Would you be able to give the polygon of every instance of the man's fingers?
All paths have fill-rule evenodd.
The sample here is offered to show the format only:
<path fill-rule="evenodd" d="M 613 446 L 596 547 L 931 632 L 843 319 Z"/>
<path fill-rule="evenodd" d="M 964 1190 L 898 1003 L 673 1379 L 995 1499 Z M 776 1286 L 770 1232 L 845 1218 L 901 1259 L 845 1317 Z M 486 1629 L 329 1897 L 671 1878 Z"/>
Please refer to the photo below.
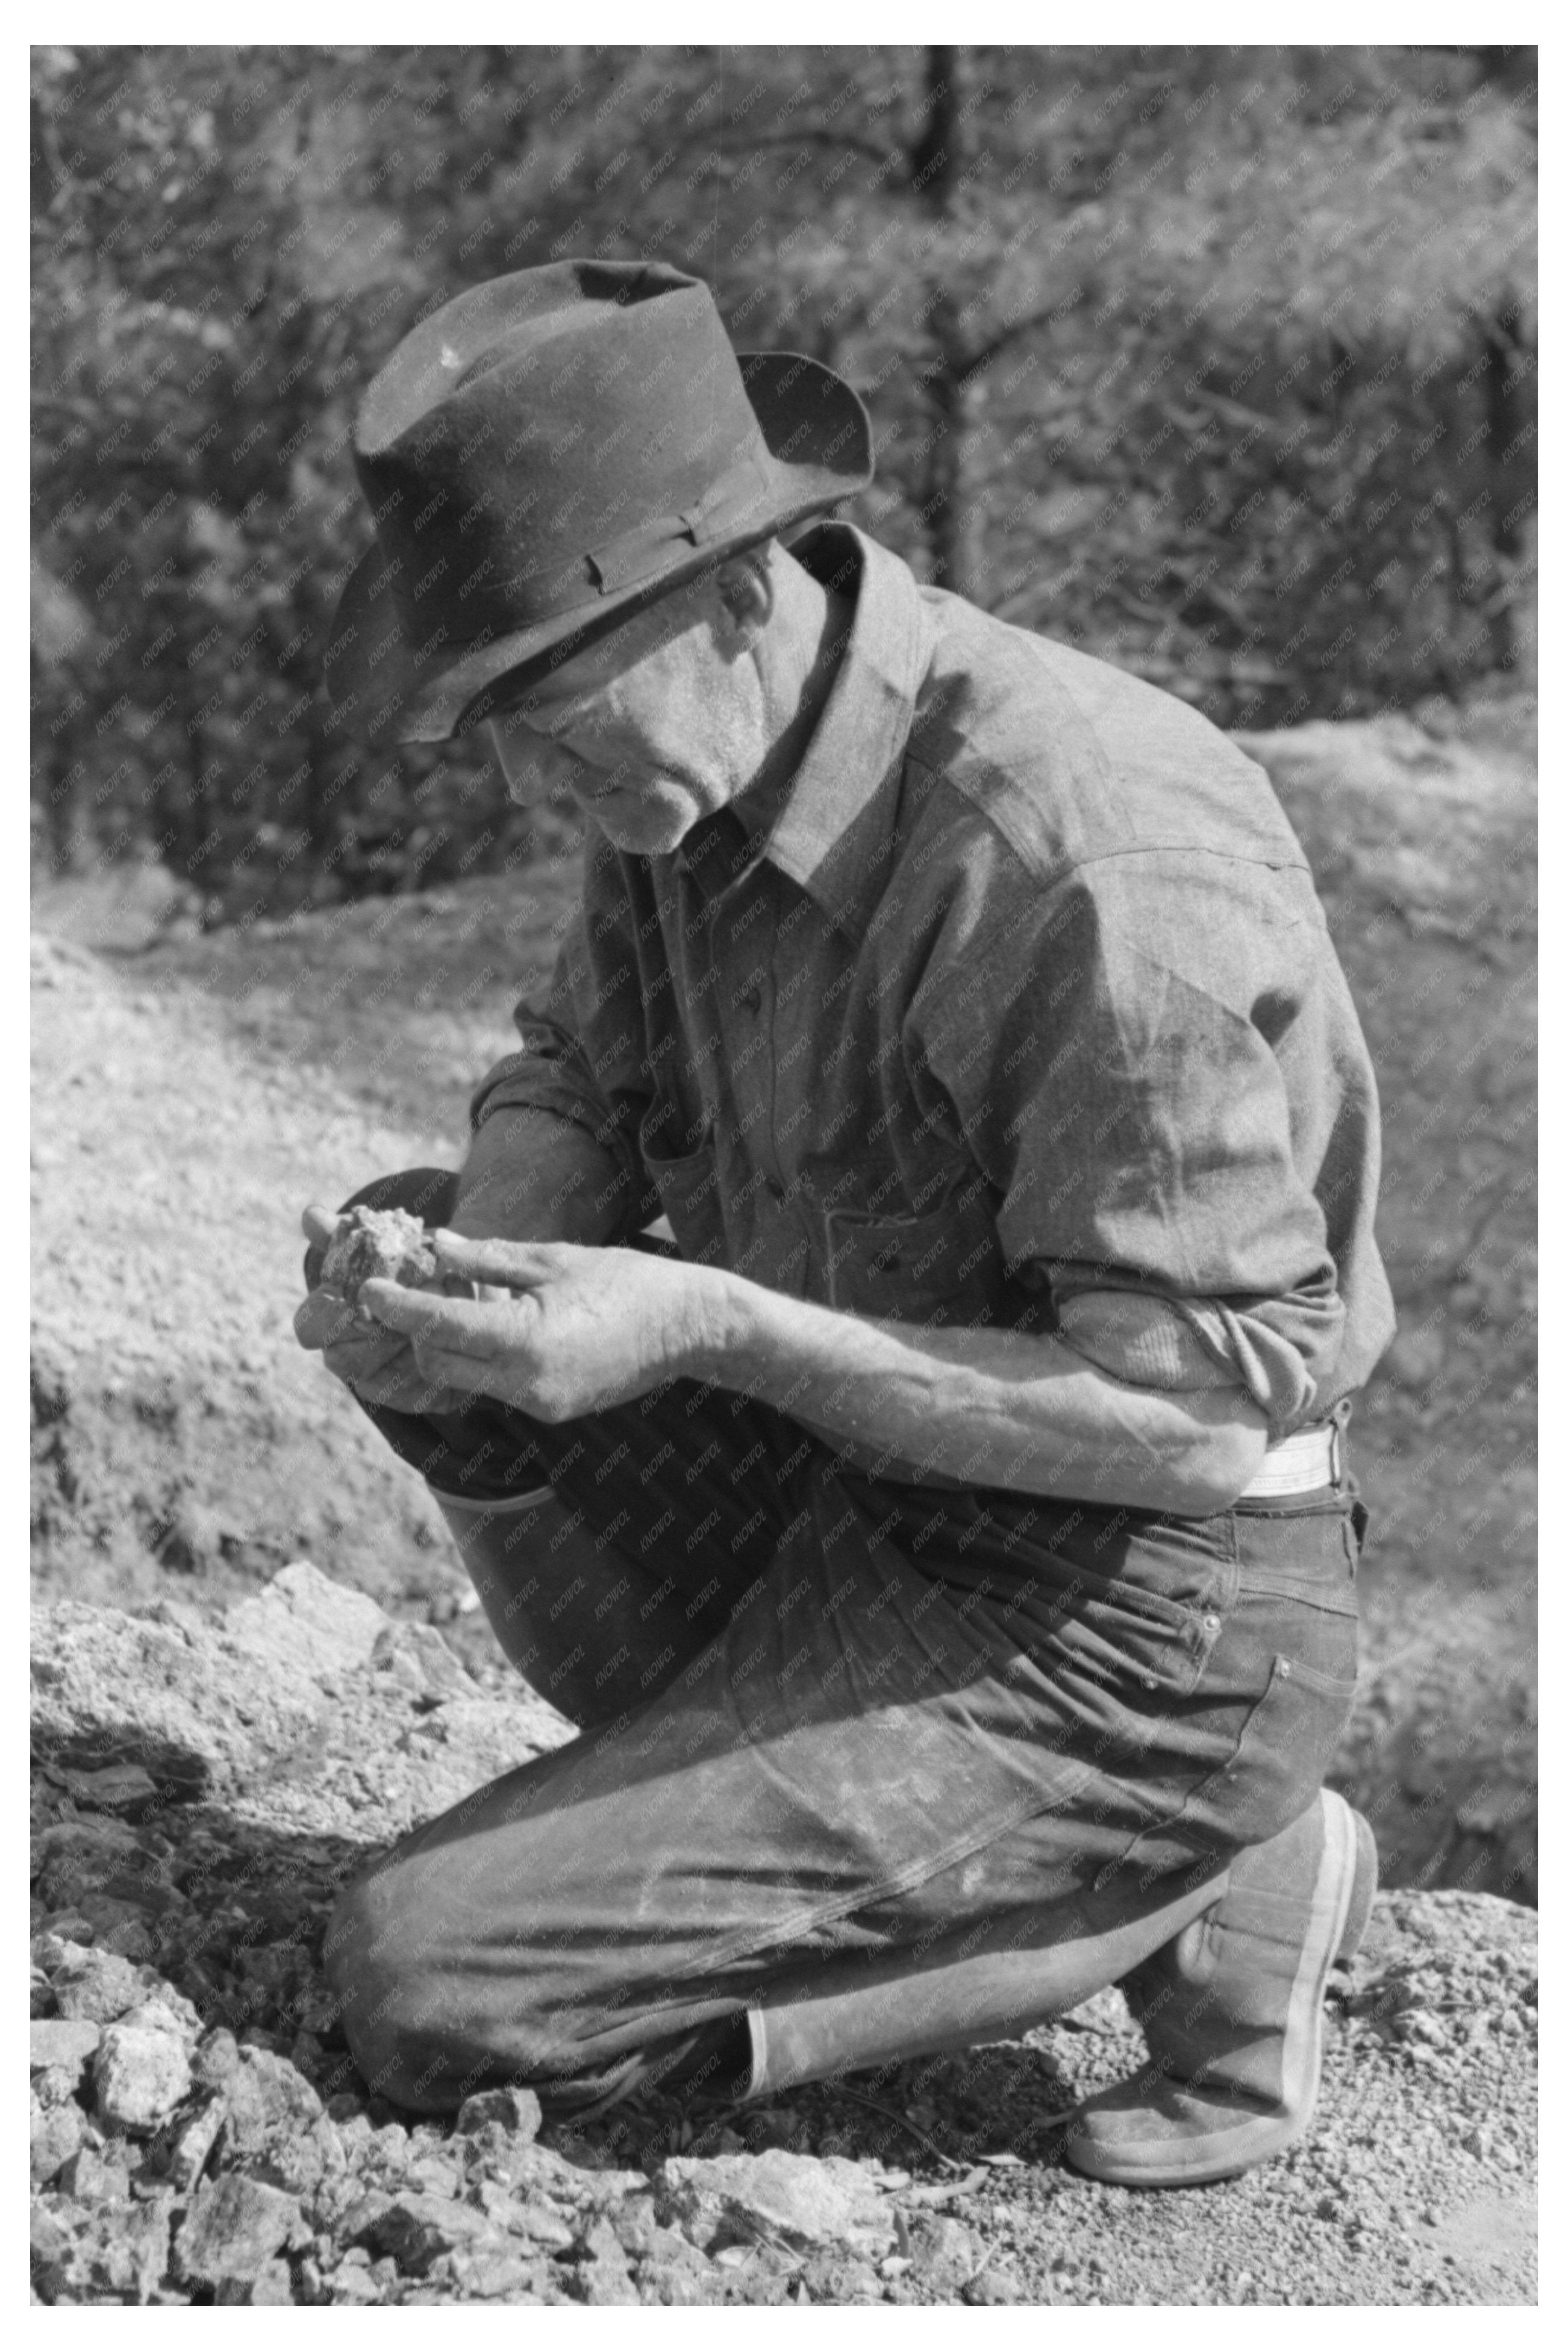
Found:
<path fill-rule="evenodd" d="M 323 1246 L 329 1242 L 337 1228 L 338 1218 L 319 1204 L 311 1204 L 304 1209 L 301 1218 L 301 1227 L 307 1239 L 313 1244 Z"/>
<path fill-rule="evenodd" d="M 415 1356 L 420 1378 L 430 1389 L 455 1391 L 467 1395 L 485 1393 L 485 1383 L 490 1367 L 486 1359 L 450 1353 L 436 1344 L 420 1344 Z"/>
<path fill-rule="evenodd" d="M 362 1402 L 412 1415 L 425 1415 L 451 1410 L 451 1391 L 455 1384 L 424 1369 L 411 1353 L 399 1367 L 392 1367 L 380 1376 L 356 1379 L 350 1384 Z"/>
<path fill-rule="evenodd" d="M 564 1270 L 568 1259 L 578 1253 L 568 1244 L 521 1242 L 495 1239 L 470 1239 L 443 1228 L 428 1236 L 441 1269 L 473 1281 L 517 1290 L 531 1290 Z"/>
<path fill-rule="evenodd" d="M 402 1334 L 419 1349 L 442 1348 L 457 1356 L 486 1361 L 517 1344 L 521 1335 L 515 1323 L 516 1305 L 457 1298 L 408 1289 L 391 1281 L 377 1279 L 361 1285 L 360 1299 L 381 1325 Z"/>
<path fill-rule="evenodd" d="M 323 1353 L 335 1374 L 351 1381 L 380 1370 L 410 1352 L 406 1338 L 371 1321 L 359 1319 L 353 1308 L 332 1293 L 319 1290 L 309 1294 L 295 1311 L 294 1327 L 298 1339 L 308 1351 Z"/>
<path fill-rule="evenodd" d="M 317 1351 L 337 1344 L 357 1331 L 362 1332 L 365 1327 L 355 1323 L 353 1308 L 333 1293 L 319 1290 L 309 1292 L 295 1312 L 294 1326 L 297 1338 L 308 1350 Z"/>

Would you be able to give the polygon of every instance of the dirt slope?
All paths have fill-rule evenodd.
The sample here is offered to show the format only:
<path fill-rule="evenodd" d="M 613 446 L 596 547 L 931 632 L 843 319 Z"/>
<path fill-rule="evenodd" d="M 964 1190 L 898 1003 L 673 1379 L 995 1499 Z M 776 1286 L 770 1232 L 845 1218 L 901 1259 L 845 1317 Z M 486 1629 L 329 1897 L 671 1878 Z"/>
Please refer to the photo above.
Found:
<path fill-rule="evenodd" d="M 1373 1513 L 1373 1546 L 1364 1574 L 1362 1698 L 1337 1779 L 1375 1818 L 1385 1875 L 1400 1883 L 1478 1886 L 1533 1902 L 1536 1886 L 1535 1735 L 1535 769 L 1529 705 L 1474 714 L 1465 730 L 1436 736 L 1401 718 L 1344 727 L 1322 723 L 1244 742 L 1268 768 L 1309 852 L 1377 1070 L 1384 1113 L 1384 1173 L 1377 1229 L 1398 1306 L 1400 1332 L 1356 1412 L 1353 1458 Z"/>
<path fill-rule="evenodd" d="M 382 1593 L 411 1586 L 423 1595 L 445 1536 L 417 1480 L 387 1471 L 379 1441 L 344 1394 L 294 1345 L 289 1326 L 301 1254 L 297 1220 L 305 1196 L 350 1191 L 368 1168 L 431 1154 L 432 1141 L 382 1126 L 344 1104 L 319 1077 L 245 1050 L 218 1008 L 191 988 L 167 996 L 128 984 L 94 956 L 59 941 L 36 940 L 33 1312 L 35 1559 L 44 1585 L 84 1597 L 151 1602 L 172 1574 L 224 1590 L 308 1552 Z"/>
<path fill-rule="evenodd" d="M 157 927 L 172 885 L 133 870 L 54 890 L 37 907 L 34 1161 L 35 1564 L 41 1592 L 149 1604 L 167 1588 L 214 1604 L 302 1552 L 396 1608 L 448 1619 L 462 1574 L 416 1480 L 388 1460 L 358 1415 L 290 1341 L 302 1201 L 340 1196 L 385 1166 L 458 1158 L 468 1083 L 507 1041 L 509 1004 L 544 971 L 575 883 L 567 850 L 548 863 L 419 899 L 365 902 L 317 916 L 203 938 Z M 1533 749 L 1523 705 L 1426 730 L 1402 719 L 1252 737 L 1309 849 L 1380 1071 L 1387 1142 L 1380 1228 L 1400 1305 L 1401 1334 L 1358 1409 L 1354 1453 L 1375 1523 L 1365 1571 L 1363 1694 L 1338 1777 L 1375 1819 L 1385 1876 L 1534 1897 L 1533 1457 Z M 469 1661 L 495 1669 L 481 1619 L 459 1625 Z"/>

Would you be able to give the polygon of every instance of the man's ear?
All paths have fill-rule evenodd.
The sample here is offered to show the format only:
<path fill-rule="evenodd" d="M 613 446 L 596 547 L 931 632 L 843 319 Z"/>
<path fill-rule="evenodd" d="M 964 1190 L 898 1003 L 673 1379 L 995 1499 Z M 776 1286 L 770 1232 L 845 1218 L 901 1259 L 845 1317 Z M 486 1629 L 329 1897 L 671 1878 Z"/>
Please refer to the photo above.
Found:
<path fill-rule="evenodd" d="M 718 592 L 727 619 L 745 643 L 751 643 L 771 619 L 777 601 L 774 578 L 766 550 L 754 549 L 741 553 L 721 564 L 717 577 Z"/>

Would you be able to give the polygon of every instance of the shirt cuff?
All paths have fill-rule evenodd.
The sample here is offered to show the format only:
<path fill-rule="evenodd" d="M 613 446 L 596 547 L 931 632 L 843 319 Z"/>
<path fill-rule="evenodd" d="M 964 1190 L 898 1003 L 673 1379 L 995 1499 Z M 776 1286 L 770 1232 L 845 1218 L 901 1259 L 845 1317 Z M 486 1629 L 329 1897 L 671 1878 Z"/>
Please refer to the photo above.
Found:
<path fill-rule="evenodd" d="M 1125 1290 L 1082 1290 L 1058 1302 L 1057 1327 L 1063 1341 L 1105 1373 L 1136 1385 L 1168 1392 L 1241 1388 L 1268 1416 L 1271 1434 L 1304 1417 L 1318 1391 L 1298 1349 L 1255 1315 L 1211 1301 L 1164 1299 Z"/>
<path fill-rule="evenodd" d="M 470 1130 L 476 1131 L 491 1114 L 505 1107 L 528 1107 L 553 1112 L 584 1127 L 607 1147 L 614 1148 L 616 1137 L 612 1115 L 600 1096 L 572 1075 L 570 1067 L 524 1052 L 506 1057 L 487 1071 L 469 1098 Z"/>

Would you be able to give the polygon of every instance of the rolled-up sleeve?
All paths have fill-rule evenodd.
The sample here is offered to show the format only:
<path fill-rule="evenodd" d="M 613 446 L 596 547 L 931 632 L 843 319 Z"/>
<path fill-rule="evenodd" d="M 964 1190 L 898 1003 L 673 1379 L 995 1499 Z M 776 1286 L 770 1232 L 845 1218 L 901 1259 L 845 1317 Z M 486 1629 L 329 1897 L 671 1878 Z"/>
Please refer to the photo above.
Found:
<path fill-rule="evenodd" d="M 951 1002 L 928 1021 L 931 1069 L 956 1106 L 970 1146 L 1001 1196 L 996 1227 L 1009 1272 L 1049 1291 L 1059 1335 L 1113 1374 L 1159 1388 L 1237 1384 L 1262 1408 L 1276 1434 L 1302 1420 L 1338 1352 L 1343 1312 L 1312 1173 L 1297 1163 L 1291 1094 L 1280 1054 L 1299 1022 L 1310 1041 L 1317 956 L 1301 890 L 1240 861 L 1206 855 L 1134 852 L 1095 860 L 1046 889 L 1019 877 L 990 893 L 967 952 L 951 966 Z"/>
<path fill-rule="evenodd" d="M 659 1213 L 659 1198 L 643 1165 L 637 1136 L 653 1093 L 630 902 L 615 857 L 591 841 L 585 860 L 582 896 L 560 944 L 548 993 L 537 1006 L 524 999 L 513 1010 L 520 1046 L 487 1070 L 469 1099 L 470 1123 L 474 1131 L 503 1106 L 521 1106 L 552 1113 L 582 1127 L 619 1168 L 626 1205 L 624 1230 L 638 1230 Z"/>

